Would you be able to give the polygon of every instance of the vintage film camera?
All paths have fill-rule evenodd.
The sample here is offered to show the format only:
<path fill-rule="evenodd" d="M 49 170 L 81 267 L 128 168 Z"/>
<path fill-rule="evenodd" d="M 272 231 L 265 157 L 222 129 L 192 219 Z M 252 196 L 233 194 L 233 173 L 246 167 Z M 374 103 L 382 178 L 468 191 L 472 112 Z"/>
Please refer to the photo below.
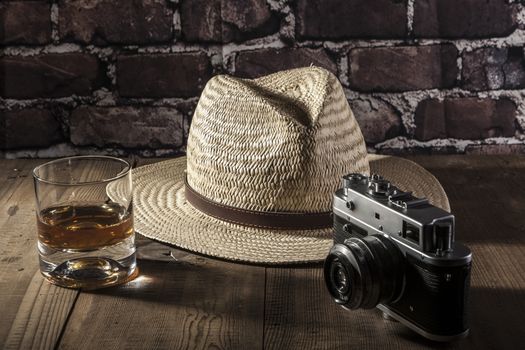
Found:
<path fill-rule="evenodd" d="M 471 264 L 471 253 L 468 247 L 454 241 L 454 215 L 430 204 L 427 200 L 414 197 L 410 192 L 403 192 L 377 174 L 369 177 L 359 174 L 350 174 L 343 177 L 343 187 L 335 192 L 333 205 L 334 221 L 334 244 L 325 262 L 324 269 L 325 282 L 335 302 L 348 309 L 369 308 L 377 307 L 387 316 L 399 321 L 426 338 L 438 341 L 449 341 L 468 335 L 467 309 Z"/>

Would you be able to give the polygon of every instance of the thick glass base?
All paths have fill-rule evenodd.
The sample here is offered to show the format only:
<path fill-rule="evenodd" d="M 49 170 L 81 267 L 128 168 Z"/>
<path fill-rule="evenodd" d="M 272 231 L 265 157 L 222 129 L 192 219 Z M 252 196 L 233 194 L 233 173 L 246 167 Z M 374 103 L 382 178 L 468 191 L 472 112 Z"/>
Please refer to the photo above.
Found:
<path fill-rule="evenodd" d="M 134 242 L 134 237 L 131 237 L 117 244 L 99 249 L 87 251 L 57 250 L 39 242 L 38 246 L 39 250 L 40 266 L 41 272 L 46 279 L 52 283 L 67 288 L 81 288 L 86 290 L 90 290 L 112 286 L 121 284 L 131 280 L 138 276 L 138 269 L 136 265 L 136 260 Z"/>

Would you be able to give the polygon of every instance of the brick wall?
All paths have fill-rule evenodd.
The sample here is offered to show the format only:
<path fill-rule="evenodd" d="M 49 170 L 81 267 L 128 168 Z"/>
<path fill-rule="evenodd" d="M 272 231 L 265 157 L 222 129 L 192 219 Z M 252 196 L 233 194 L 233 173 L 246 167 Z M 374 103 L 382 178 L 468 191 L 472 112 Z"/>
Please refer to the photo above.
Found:
<path fill-rule="evenodd" d="M 204 84 L 213 74 L 226 73 L 244 77 L 255 77 L 282 69 L 313 64 L 324 67 L 339 77 L 372 152 L 400 154 L 407 153 L 525 153 L 525 60 L 523 46 L 525 42 L 525 1 L 511 0 L 124 0 L 1 1 L 0 6 L 0 157 L 43 157 L 90 153 L 122 155 L 132 153 L 144 156 L 164 156 L 183 152 L 192 113 Z"/>

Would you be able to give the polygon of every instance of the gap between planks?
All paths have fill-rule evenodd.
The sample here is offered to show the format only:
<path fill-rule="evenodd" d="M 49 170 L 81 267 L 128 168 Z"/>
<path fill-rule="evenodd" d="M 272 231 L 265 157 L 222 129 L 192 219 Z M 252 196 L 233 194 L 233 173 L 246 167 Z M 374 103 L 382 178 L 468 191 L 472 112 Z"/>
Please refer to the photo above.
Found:
<path fill-rule="evenodd" d="M 66 324 L 67 319 L 74 306 L 79 291 L 70 289 L 61 288 L 47 282 L 42 276 L 38 270 L 34 275 L 19 308 L 14 321 L 8 334 L 4 349 L 8 350 L 21 349 L 50 349 L 55 348 L 60 335 Z"/>

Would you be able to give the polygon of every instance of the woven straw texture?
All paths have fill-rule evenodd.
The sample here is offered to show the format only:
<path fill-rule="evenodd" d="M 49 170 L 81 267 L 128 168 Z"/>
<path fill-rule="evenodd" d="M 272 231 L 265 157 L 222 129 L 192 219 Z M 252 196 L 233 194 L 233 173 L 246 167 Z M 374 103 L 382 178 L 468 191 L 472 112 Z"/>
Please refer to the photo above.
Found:
<path fill-rule="evenodd" d="M 286 71 L 253 80 L 241 79 L 223 75 L 217 76 L 210 80 L 204 90 L 193 117 L 188 140 L 187 153 L 188 158 L 187 171 L 188 183 L 200 194 L 216 202 L 243 209 L 270 211 L 326 212 L 331 210 L 331 195 L 339 184 L 341 175 L 350 172 L 368 173 L 369 169 L 366 159 L 366 148 L 362 134 L 346 100 L 342 87 L 334 75 L 323 69 L 313 67 Z"/>
<path fill-rule="evenodd" d="M 139 168 L 133 171 L 135 215 L 136 230 L 143 235 L 193 251 L 226 259 L 265 264 L 280 264 L 316 261 L 324 259 L 331 244 L 331 228 L 316 230 L 274 230 L 243 226 L 222 221 L 197 210 L 185 200 L 184 176 L 195 191 L 213 201 L 246 210 L 314 213 L 331 211 L 332 197 L 344 174 L 355 172 L 369 174 L 370 170 L 379 173 L 402 188 L 411 190 L 445 209 L 449 209 L 445 193 L 435 178 L 416 164 L 399 158 L 368 156 L 363 137 L 338 80 L 334 75 L 321 68 L 311 67 L 281 72 L 253 80 L 242 79 L 226 76 L 216 76 L 207 83 L 195 111 L 188 139 L 187 156 Z"/>
<path fill-rule="evenodd" d="M 133 170 L 135 230 L 144 236 L 177 246 L 181 248 L 208 255 L 232 260 L 263 264 L 289 264 L 323 260 L 332 244 L 332 229 L 312 231 L 278 231 L 264 230 L 226 223 L 204 214 L 185 201 L 183 180 L 185 175 L 186 156 L 137 168 Z M 380 174 L 386 178 L 392 180 L 400 189 L 411 190 L 419 197 L 427 197 L 431 203 L 446 210 L 450 210 L 448 199 L 443 189 L 435 177 L 420 166 L 408 160 L 389 156 L 369 155 L 371 172 Z"/>

